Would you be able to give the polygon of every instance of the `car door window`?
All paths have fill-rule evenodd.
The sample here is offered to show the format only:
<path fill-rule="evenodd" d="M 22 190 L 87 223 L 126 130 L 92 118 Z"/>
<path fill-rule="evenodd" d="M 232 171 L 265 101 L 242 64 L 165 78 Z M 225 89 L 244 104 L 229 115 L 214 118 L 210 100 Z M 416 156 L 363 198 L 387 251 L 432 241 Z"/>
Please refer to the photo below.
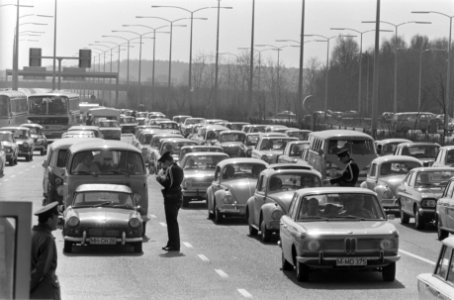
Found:
<path fill-rule="evenodd" d="M 258 180 L 256 188 L 257 192 L 262 192 L 264 191 L 263 184 L 264 179 L 264 175 L 263 175 L 261 176 L 260 176 L 259 180 Z"/>
<path fill-rule="evenodd" d="M 442 197 L 446 197 L 453 198 L 454 185 L 454 181 L 450 181 L 450 182 L 447 188 L 446 187 L 445 195 Z"/>
<path fill-rule="evenodd" d="M 292 199 L 288 214 L 288 216 L 290 216 L 293 220 L 295 217 L 295 216 L 298 204 L 298 195 L 295 193 Z"/>
<path fill-rule="evenodd" d="M 442 277 L 440 278 L 446 279 L 449 272 L 453 273 L 453 270 L 450 270 L 449 266 L 452 264 L 451 257 L 452 259 L 452 249 L 445 246 L 443 246 L 442 252 L 439 259 L 435 272 L 436 275 Z"/>
<path fill-rule="evenodd" d="M 376 163 L 373 163 L 370 169 L 369 174 L 370 177 L 376 177 L 376 170 L 377 166 Z"/>

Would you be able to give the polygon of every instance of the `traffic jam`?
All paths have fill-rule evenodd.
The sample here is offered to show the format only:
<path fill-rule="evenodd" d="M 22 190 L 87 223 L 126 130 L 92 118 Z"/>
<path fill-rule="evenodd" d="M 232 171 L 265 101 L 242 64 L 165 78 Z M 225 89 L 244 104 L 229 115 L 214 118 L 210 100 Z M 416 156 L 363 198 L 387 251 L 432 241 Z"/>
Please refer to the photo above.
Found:
<path fill-rule="evenodd" d="M 376 140 L 361 130 L 335 128 L 316 131 L 297 128 L 295 123 L 277 121 L 255 124 L 181 115 L 167 116 L 160 112 L 149 112 L 90 105 L 80 102 L 77 95 L 65 92 L 50 92 L 33 95 L 29 113 L 17 116 L 14 125 L 1 126 L 0 170 L 3 179 L 8 177 L 7 168 L 32 161 L 35 154 L 43 157 L 42 206 L 57 202 L 60 214 L 59 221 L 63 237 L 63 254 L 71 253 L 79 247 L 130 246 L 134 253 L 143 253 L 143 245 L 147 240 L 146 224 L 150 221 L 148 179 L 163 173 L 161 158 L 167 152 L 185 173 L 181 185 L 183 209 L 190 210 L 193 203 L 203 203 L 207 217 L 215 224 L 229 224 L 231 219 L 247 223 L 249 236 L 258 238 L 262 243 L 275 245 L 281 249 L 281 270 L 293 272 L 297 281 L 308 282 L 318 270 L 343 269 L 380 272 L 384 282 L 394 282 L 401 255 L 399 251 L 399 232 L 391 221 L 400 218 L 400 224 L 413 223 L 416 231 L 431 228 L 441 244 L 440 255 L 433 274 L 421 274 L 417 277 L 419 294 L 424 300 L 432 297 L 434 291 L 447 298 L 454 296 L 451 273 L 454 266 L 452 256 L 454 238 L 448 236 L 454 229 L 454 146 L 442 146 L 435 142 L 424 142 L 398 138 Z M 12 102 L 23 102 L 26 97 L 17 92 L 1 91 L 0 95 Z"/>

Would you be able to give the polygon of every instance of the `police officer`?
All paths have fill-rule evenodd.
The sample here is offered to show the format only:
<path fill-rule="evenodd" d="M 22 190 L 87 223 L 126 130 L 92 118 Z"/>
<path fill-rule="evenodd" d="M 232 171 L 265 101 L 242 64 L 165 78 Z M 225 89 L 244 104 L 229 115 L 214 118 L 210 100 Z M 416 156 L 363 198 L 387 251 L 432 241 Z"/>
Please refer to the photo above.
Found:
<path fill-rule="evenodd" d="M 337 154 L 339 158 L 342 163 L 347 164 L 341 176 L 329 180 L 329 183 L 333 184 L 337 184 L 340 186 L 349 186 L 354 187 L 358 181 L 359 171 L 359 167 L 350 156 L 348 149 L 341 149 Z"/>
<path fill-rule="evenodd" d="M 166 152 L 158 159 L 166 173 L 162 174 L 158 174 L 156 177 L 157 181 L 165 188 L 162 191 L 164 199 L 164 203 L 166 222 L 167 224 L 168 240 L 167 244 L 162 249 L 166 251 L 180 251 L 180 244 L 179 227 L 177 219 L 178 212 L 182 204 L 182 197 L 181 186 L 184 176 L 183 170 L 174 161 L 170 152 Z"/>
<path fill-rule="evenodd" d="M 34 226 L 32 230 L 31 257 L 31 272 L 30 295 L 30 299 L 60 299 L 60 286 L 55 271 L 57 267 L 57 253 L 55 239 L 51 232 L 57 228 L 59 212 L 57 208 L 58 202 L 52 202 L 34 213 L 34 215 L 38 216 L 38 225 Z"/>

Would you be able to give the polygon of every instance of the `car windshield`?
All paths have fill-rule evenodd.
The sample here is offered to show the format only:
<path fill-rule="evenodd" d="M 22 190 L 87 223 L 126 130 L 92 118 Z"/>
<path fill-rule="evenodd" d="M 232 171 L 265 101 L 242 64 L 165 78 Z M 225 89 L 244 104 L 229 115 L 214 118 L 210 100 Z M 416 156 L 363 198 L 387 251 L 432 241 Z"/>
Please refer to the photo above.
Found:
<path fill-rule="evenodd" d="M 128 208 L 134 208 L 133 197 L 128 193 L 109 191 L 90 191 L 88 192 L 76 192 L 73 202 L 73 207 L 96 207 L 101 206 L 105 207 Z"/>
<path fill-rule="evenodd" d="M 348 149 L 352 155 L 358 154 L 356 155 L 362 155 L 375 154 L 375 147 L 372 139 L 354 139 L 348 140 L 330 139 L 328 146 L 328 154 L 337 154 L 340 149 Z"/>
<path fill-rule="evenodd" d="M 261 150 L 284 150 L 284 149 L 286 145 L 289 140 L 284 138 L 275 138 L 271 139 L 264 139 L 261 144 L 260 149 Z"/>
<path fill-rule="evenodd" d="M 222 144 L 222 142 L 244 142 L 245 138 L 245 134 L 241 133 L 221 133 L 219 137 L 219 140 Z"/>
<path fill-rule="evenodd" d="M 308 140 L 309 134 L 309 132 L 295 131 L 289 131 L 291 132 L 287 132 L 286 134 L 291 137 L 295 137 L 301 140 Z"/>
<path fill-rule="evenodd" d="M 132 151 L 122 150 L 104 150 L 88 150 L 75 153 L 70 166 L 70 174 L 81 175 L 87 175 L 91 174 L 100 175 L 145 175 L 145 170 L 141 154 Z"/>
<path fill-rule="evenodd" d="M 247 135 L 246 138 L 246 143 L 244 143 L 248 146 L 255 146 L 257 144 L 259 137 L 258 135 Z"/>
<path fill-rule="evenodd" d="M 196 142 L 190 141 L 182 141 L 180 142 L 164 142 L 161 147 L 161 154 L 166 153 L 164 152 L 170 151 L 171 153 L 179 155 L 182 147 L 196 144 Z"/>
<path fill-rule="evenodd" d="M 284 191 L 295 190 L 303 188 L 312 187 L 316 187 L 321 186 L 321 182 L 318 176 L 308 173 L 296 173 L 292 174 L 286 173 L 279 173 L 272 176 L 269 180 L 269 193 L 275 193 Z"/>
<path fill-rule="evenodd" d="M 224 159 L 228 157 L 227 156 L 219 155 L 203 155 L 198 156 L 194 156 L 188 157 L 185 160 L 183 167 L 184 170 L 214 170 L 217 164 Z"/>
<path fill-rule="evenodd" d="M 297 216 L 297 221 L 303 221 L 324 220 L 328 221 L 333 220 L 338 221 L 385 220 L 386 218 L 378 200 L 374 195 L 357 193 L 327 193 L 325 194 L 319 194 L 301 197 L 301 204 Z"/>
<path fill-rule="evenodd" d="M 25 130 L 18 129 L 13 131 L 13 135 L 15 139 L 21 139 L 19 140 L 27 139 L 28 137 L 28 132 L 29 131 Z"/>
<path fill-rule="evenodd" d="M 402 175 L 407 174 L 411 169 L 422 166 L 421 165 L 421 164 L 417 162 L 411 161 L 397 161 L 393 162 L 387 162 L 382 164 L 380 170 L 380 175 L 383 176 Z"/>
<path fill-rule="evenodd" d="M 222 176 L 223 180 L 230 180 L 242 178 L 253 178 L 257 179 L 261 171 L 265 169 L 265 164 L 249 163 L 237 163 L 235 164 L 230 164 L 225 166 L 222 171 Z"/>
<path fill-rule="evenodd" d="M 402 155 L 409 155 L 418 158 L 434 158 L 437 156 L 439 148 L 437 145 L 422 145 L 420 146 L 415 146 L 405 147 L 402 152 Z"/>
<path fill-rule="evenodd" d="M 302 154 L 304 149 L 307 149 L 309 146 L 309 144 L 303 143 L 301 144 L 292 144 L 289 152 L 289 156 L 298 157 L 300 157 Z"/>
<path fill-rule="evenodd" d="M 431 171 L 426 171 L 418 172 L 415 183 L 416 187 L 435 187 L 446 186 L 447 183 L 450 178 L 454 176 L 454 171 L 444 170 L 429 170 Z"/>
<path fill-rule="evenodd" d="M 398 144 L 402 142 L 391 142 L 383 145 L 382 146 L 381 155 L 392 154 L 394 154 Z"/>

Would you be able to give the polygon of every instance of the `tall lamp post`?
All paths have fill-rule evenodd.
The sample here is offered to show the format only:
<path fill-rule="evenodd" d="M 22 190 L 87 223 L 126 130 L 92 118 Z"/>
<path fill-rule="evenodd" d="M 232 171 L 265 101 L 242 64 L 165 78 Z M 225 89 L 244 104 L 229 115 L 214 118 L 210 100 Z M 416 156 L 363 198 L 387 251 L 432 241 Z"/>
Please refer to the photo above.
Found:
<path fill-rule="evenodd" d="M 129 73 L 130 67 L 129 69 L 130 59 L 130 43 L 131 39 L 128 39 L 122 36 L 116 35 L 102 35 L 102 37 L 117 38 L 125 40 L 127 43 L 127 66 L 126 83 L 129 87 Z"/>
<path fill-rule="evenodd" d="M 362 100 L 361 102 L 362 94 L 362 52 L 363 38 L 363 34 L 371 32 L 375 32 L 375 29 L 368 30 L 364 31 L 360 31 L 356 29 L 343 27 L 339 27 L 341 28 L 329 28 L 332 30 L 340 30 L 342 31 L 346 30 L 355 32 L 359 34 L 360 36 L 360 43 L 359 58 L 358 89 L 358 112 L 361 118 L 363 109 L 362 106 Z M 393 32 L 390 30 L 379 30 L 382 32 Z"/>
<path fill-rule="evenodd" d="M 395 43 L 394 64 L 394 87 L 393 108 L 393 112 L 396 113 L 398 109 L 397 106 L 397 82 L 398 60 L 398 28 L 403 25 L 410 24 L 431 24 L 431 22 L 419 21 L 410 21 L 399 23 L 397 24 L 386 21 L 380 20 L 379 22 L 393 26 L 395 28 L 394 33 L 395 31 Z M 362 23 L 376 23 L 376 21 L 362 21 Z"/>

